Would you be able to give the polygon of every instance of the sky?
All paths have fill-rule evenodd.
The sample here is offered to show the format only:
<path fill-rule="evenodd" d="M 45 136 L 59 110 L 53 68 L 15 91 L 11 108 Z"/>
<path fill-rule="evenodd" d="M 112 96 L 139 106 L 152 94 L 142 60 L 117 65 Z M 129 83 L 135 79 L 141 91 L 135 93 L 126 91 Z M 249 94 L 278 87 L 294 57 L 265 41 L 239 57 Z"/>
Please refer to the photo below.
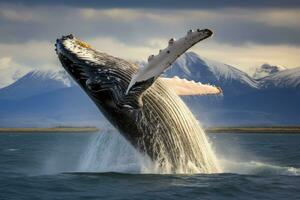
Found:
<path fill-rule="evenodd" d="M 191 50 L 203 57 L 225 63 L 236 67 L 250 74 L 259 66 L 265 63 L 291 68 L 300 66 L 300 1 L 258 0 L 248 0 L 198 1 L 194 0 L 176 1 L 167 0 L 163 1 L 142 1 L 132 0 L 96 1 L 88 0 L 84 1 L 56 0 L 16 0 L 4 1 L 0 0 L 0 88 L 7 85 L 31 70 L 56 70 L 61 69 L 54 51 L 54 45 L 56 38 L 72 33 L 77 37 L 91 44 L 94 48 L 112 55 L 134 61 L 146 60 L 150 54 L 157 54 L 159 49 L 166 47 L 169 39 L 173 37 L 178 38 L 186 34 L 187 30 L 208 28 L 214 31 L 213 37 L 201 42 L 195 46 Z"/>

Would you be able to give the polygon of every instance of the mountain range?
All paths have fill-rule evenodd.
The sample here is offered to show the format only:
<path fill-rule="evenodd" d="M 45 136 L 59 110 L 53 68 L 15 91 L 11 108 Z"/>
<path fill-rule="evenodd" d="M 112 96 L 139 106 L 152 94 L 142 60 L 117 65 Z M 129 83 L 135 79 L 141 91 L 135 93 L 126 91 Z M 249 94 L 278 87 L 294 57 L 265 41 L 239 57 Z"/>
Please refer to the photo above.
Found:
<path fill-rule="evenodd" d="M 166 76 L 172 77 L 176 75 L 182 78 L 190 79 L 204 83 L 209 83 L 221 87 L 223 91 L 223 95 L 218 97 L 214 96 L 186 97 L 184 99 L 188 105 L 192 107 L 196 110 L 195 114 L 205 126 L 243 126 L 266 125 L 295 125 L 300 124 L 300 119 L 299 115 L 300 111 L 300 68 L 287 69 L 271 73 L 262 78 L 258 79 L 254 78 L 232 66 L 202 58 L 193 52 L 189 52 L 180 57 L 173 67 L 166 72 Z"/>
<path fill-rule="evenodd" d="M 165 72 L 164 76 L 171 77 L 176 76 L 199 82 L 212 84 L 222 88 L 223 94 L 219 96 L 188 96 L 183 98 L 199 120 L 205 126 L 243 126 L 266 125 L 300 125 L 300 114 L 300 68 L 287 69 L 264 65 L 257 69 L 254 78 L 232 66 L 203 58 L 192 52 L 188 52 L 178 58 L 171 68 Z M 65 71 L 48 72 L 34 71 L 27 74 L 10 85 L 0 89 L 0 127 L 65 126 L 98 126 L 107 122 L 89 98 L 69 76 Z"/>

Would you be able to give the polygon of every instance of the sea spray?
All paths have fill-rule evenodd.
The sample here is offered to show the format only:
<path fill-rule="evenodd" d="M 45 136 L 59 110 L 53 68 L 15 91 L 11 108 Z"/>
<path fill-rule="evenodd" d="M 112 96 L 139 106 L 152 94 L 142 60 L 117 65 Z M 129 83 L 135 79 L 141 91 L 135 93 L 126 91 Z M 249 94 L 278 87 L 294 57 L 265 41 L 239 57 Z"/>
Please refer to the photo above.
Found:
<path fill-rule="evenodd" d="M 265 163 L 264 163 L 257 161 L 242 162 L 232 161 L 223 160 L 221 161 L 224 166 L 224 168 L 225 172 L 229 173 L 244 174 L 265 175 L 282 175 L 299 176 L 300 174 L 300 169 L 298 168 L 293 167 L 281 166 Z"/>
<path fill-rule="evenodd" d="M 81 157 L 77 171 L 84 172 L 111 172 L 134 173 L 161 174 L 170 173 L 167 168 L 163 168 L 157 163 L 153 163 L 149 157 L 140 153 L 115 130 L 105 130 L 98 134 L 93 135 L 85 151 Z M 250 162 L 235 160 L 231 158 L 233 160 L 228 160 L 222 159 L 219 161 L 222 166 L 223 173 L 245 174 L 258 175 L 279 175 L 300 176 L 300 169 L 298 168 L 269 164 L 258 161 L 248 161 Z M 193 163 L 186 163 L 185 168 L 194 168 Z"/>
<path fill-rule="evenodd" d="M 163 173 L 160 168 L 153 163 L 150 158 L 137 152 L 135 148 L 124 138 L 116 131 L 118 130 L 105 130 L 100 133 L 93 136 L 85 152 L 81 157 L 80 164 L 77 171 L 96 172 L 112 172 L 135 173 Z"/>

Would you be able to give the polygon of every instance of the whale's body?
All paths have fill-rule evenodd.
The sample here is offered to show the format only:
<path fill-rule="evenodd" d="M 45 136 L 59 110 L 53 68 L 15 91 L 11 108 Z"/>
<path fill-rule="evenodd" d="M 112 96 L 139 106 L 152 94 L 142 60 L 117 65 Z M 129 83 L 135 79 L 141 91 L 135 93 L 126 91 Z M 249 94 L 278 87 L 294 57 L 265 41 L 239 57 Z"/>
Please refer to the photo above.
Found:
<path fill-rule="evenodd" d="M 127 95 L 126 92 L 133 76 L 138 73 L 138 68 L 136 65 L 119 58 L 114 57 L 94 50 L 85 44 L 71 36 L 66 36 L 58 40 L 56 44 L 58 56 L 63 66 L 94 102 L 103 114 L 138 151 L 147 155 L 161 166 L 171 172 L 190 173 L 188 172 L 208 173 L 219 172 L 219 168 L 216 160 L 208 141 L 199 124 L 189 109 L 172 88 L 170 88 L 162 78 L 153 78 L 140 82 L 133 87 Z M 67 46 L 76 43 L 78 52 L 89 51 L 88 56 L 79 56 L 75 53 L 70 51 Z"/>

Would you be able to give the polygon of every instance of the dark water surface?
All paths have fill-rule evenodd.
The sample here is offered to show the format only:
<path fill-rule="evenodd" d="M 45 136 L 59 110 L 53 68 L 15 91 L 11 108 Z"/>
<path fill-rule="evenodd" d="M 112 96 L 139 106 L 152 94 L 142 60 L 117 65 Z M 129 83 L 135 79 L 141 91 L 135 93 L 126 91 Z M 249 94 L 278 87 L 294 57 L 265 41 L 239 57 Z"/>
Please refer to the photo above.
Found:
<path fill-rule="evenodd" d="M 207 175 L 203 174 L 185 175 L 141 174 L 137 172 L 127 173 L 121 171 L 117 172 L 101 172 L 101 170 L 93 172 L 86 172 L 81 169 L 82 162 L 86 162 L 83 156 L 90 147 L 92 142 L 97 134 L 85 133 L 52 133 L 46 134 L 37 133 L 27 134 L 12 133 L 8 134 L 0 134 L 0 199 L 105 199 L 300 199 L 300 135 L 292 134 L 235 134 L 231 133 L 217 134 L 209 134 L 214 148 L 220 160 L 220 164 L 224 169 L 224 173 Z M 111 167 L 115 167 L 113 162 Z"/>

